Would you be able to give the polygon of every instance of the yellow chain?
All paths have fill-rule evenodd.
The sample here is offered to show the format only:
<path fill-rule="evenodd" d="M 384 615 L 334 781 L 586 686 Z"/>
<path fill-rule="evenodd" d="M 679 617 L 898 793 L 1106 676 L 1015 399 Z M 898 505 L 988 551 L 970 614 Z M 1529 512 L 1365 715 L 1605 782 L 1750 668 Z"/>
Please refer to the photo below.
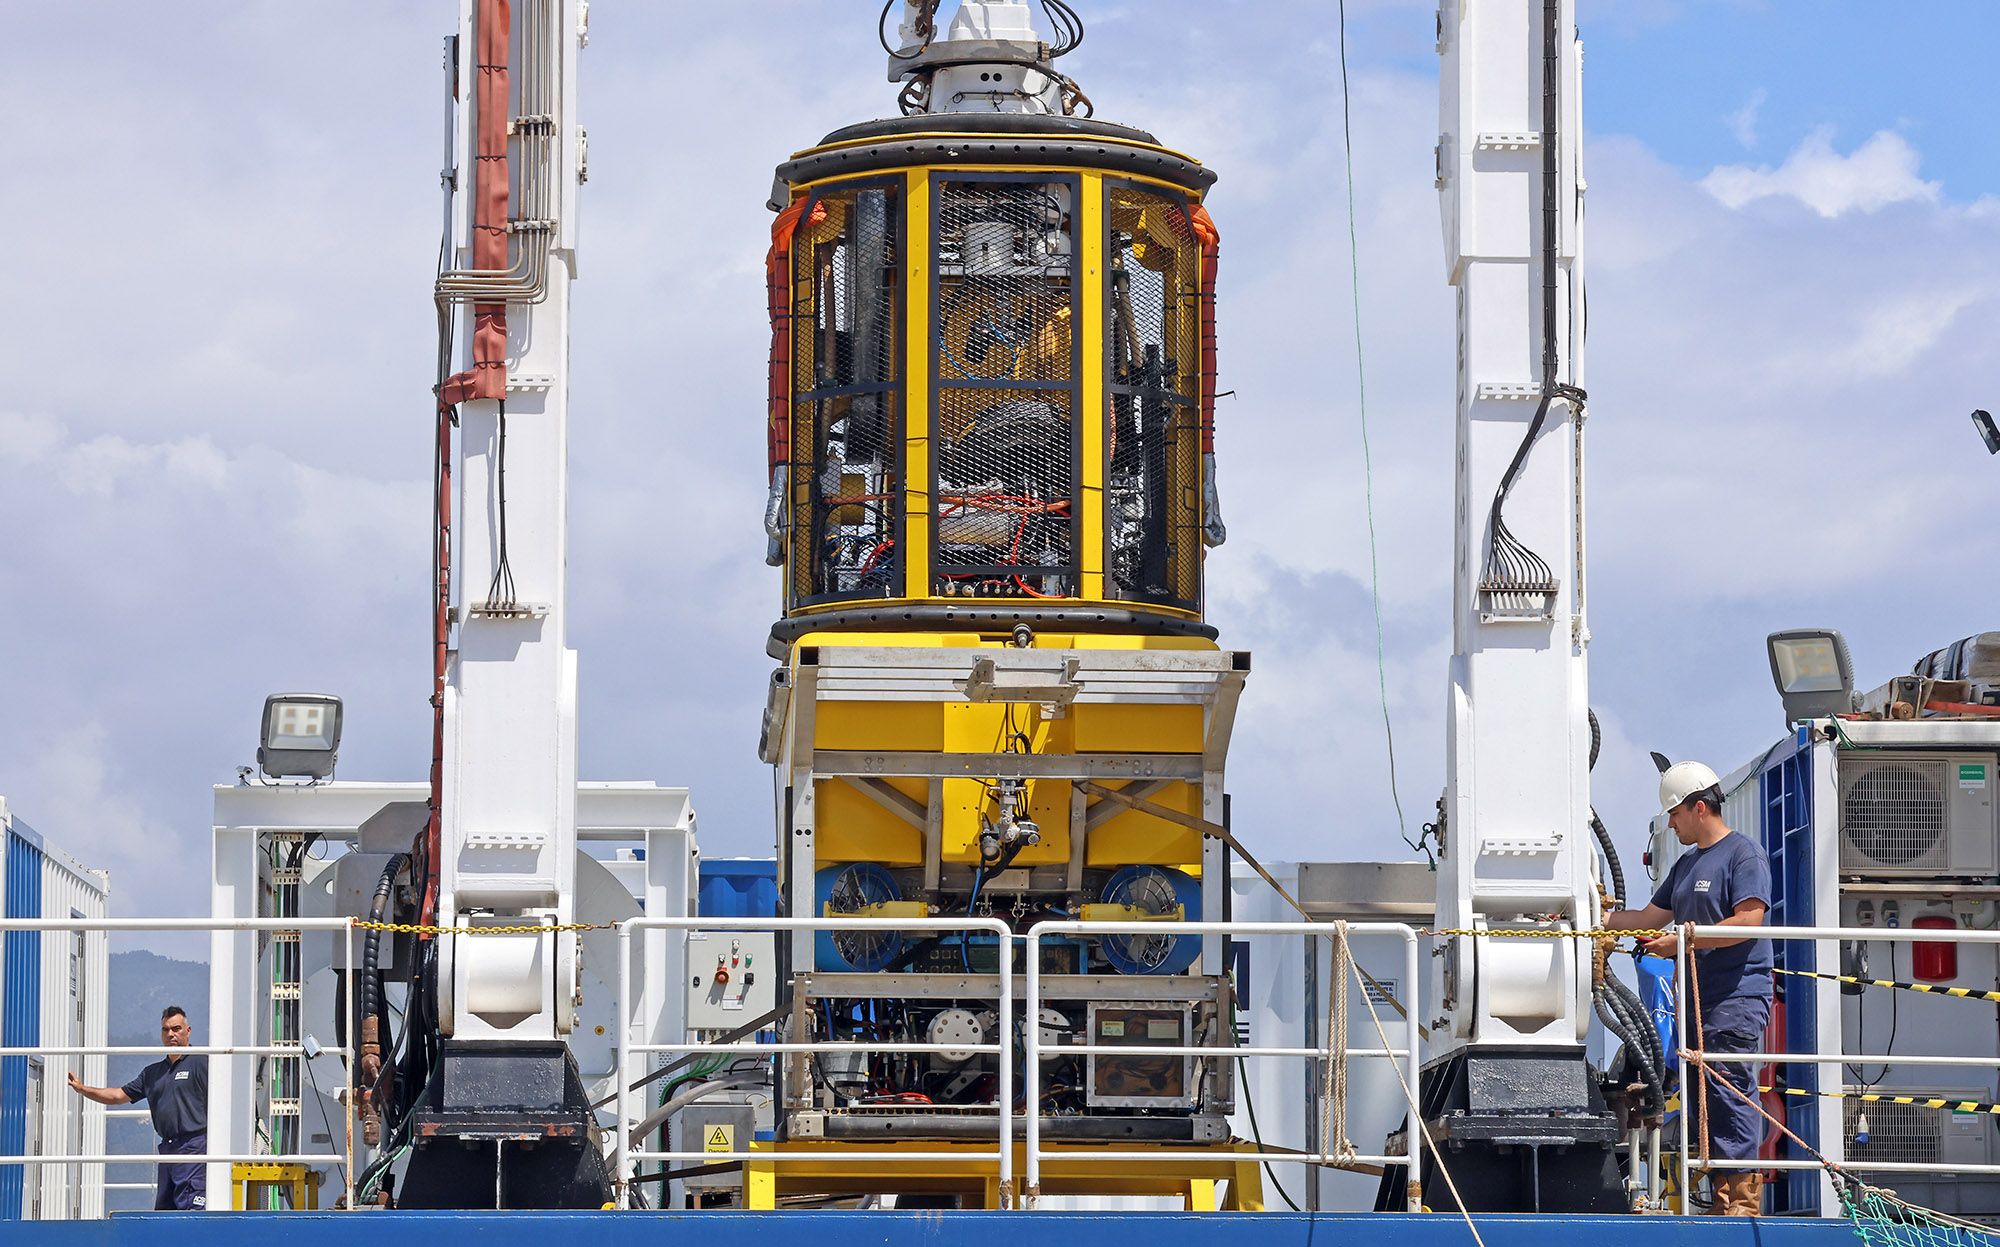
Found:
<path fill-rule="evenodd" d="M 616 922 L 596 923 L 576 923 L 553 925 L 522 925 L 475 927 L 442 927 L 433 925 L 355 920 L 352 925 L 355 929 L 380 931 L 404 934 L 435 935 L 512 935 L 605 930 L 616 930 L 620 924 Z"/>

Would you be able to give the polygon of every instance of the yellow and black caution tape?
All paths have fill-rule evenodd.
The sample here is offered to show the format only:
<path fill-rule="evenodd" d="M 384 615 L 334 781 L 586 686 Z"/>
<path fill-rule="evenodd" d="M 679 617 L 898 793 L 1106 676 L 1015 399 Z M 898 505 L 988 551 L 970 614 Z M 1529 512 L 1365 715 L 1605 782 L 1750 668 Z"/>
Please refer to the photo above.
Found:
<path fill-rule="evenodd" d="M 1788 1096 L 1851 1099 L 1872 1103 L 1884 1103 L 1963 1113 L 2000 1115 L 2000 1103 L 1993 1103 L 1935 1097 L 1911 1096 L 1869 1092 L 1818 1091 L 1814 1090 L 1760 1086 L 1758 1091 L 1767 1093 L 1777 1090 Z"/>
<path fill-rule="evenodd" d="M 516 925 L 469 927 L 444 927 L 424 924 L 355 920 L 352 925 L 355 929 L 381 931 L 401 934 L 489 936 L 613 930 L 620 926 L 618 922 L 557 924 L 553 925 Z"/>
<path fill-rule="evenodd" d="M 1863 985 L 1905 990 L 1968 999 L 2000 1003 L 2000 991 L 1986 991 L 1972 988 L 1944 986 L 1924 983 L 1866 978 L 1809 971 L 1778 968 L 1776 973 Z"/>

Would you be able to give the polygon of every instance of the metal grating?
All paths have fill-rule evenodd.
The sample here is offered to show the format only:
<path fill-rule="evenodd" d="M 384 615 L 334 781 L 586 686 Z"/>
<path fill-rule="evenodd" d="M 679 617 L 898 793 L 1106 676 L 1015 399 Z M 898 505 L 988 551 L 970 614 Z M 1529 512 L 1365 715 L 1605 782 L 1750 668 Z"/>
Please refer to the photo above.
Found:
<path fill-rule="evenodd" d="M 940 182 L 937 201 L 934 432 L 936 591 L 943 596 L 1060 598 L 1076 592 L 1076 483 L 1078 454 L 1072 182 L 1004 178 Z"/>
<path fill-rule="evenodd" d="M 840 599 L 892 596 L 900 591 L 896 514 L 901 440 L 897 352 L 900 288 L 900 196 L 893 186 L 863 186 L 818 194 L 803 220 L 793 243 L 794 400 L 791 469 L 793 483 L 791 585 L 794 606 Z"/>
<path fill-rule="evenodd" d="M 1945 867 L 1948 855 L 1947 762 L 1943 760 L 1880 760 L 1850 759 L 1843 762 L 1841 777 L 1841 836 L 1843 869 Z"/>
<path fill-rule="evenodd" d="M 1936 1165 L 1940 1158 L 1940 1110 L 1883 1102 L 1869 1103 L 1850 1100 L 1843 1105 L 1843 1131 L 1846 1160 L 1850 1166 L 1865 1171 L 1868 1162 Z M 1856 1143 L 1858 1121 L 1864 1113 L 1869 1124 L 1869 1140 L 1865 1145 Z"/>
<path fill-rule="evenodd" d="M 1201 557 L 1199 389 L 1200 379 L 1200 252 L 1185 201 L 1115 185 L 1108 190 L 1107 331 L 1106 527 L 1109 589 L 1112 596 L 1194 609 L 1198 606 Z"/>

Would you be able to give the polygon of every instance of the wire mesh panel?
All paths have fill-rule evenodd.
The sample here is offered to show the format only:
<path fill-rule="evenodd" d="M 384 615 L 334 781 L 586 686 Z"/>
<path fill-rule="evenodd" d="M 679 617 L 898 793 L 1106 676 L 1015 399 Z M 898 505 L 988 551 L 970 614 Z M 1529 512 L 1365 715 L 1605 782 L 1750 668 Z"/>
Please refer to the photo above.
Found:
<path fill-rule="evenodd" d="M 1940 1132 L 1939 1111 L 1915 1105 L 1849 1100 L 1843 1104 L 1845 1155 L 1850 1168 L 1866 1172 L 1869 1162 L 1936 1165 L 1940 1158 Z M 1866 1142 L 1860 1141 L 1860 1127 L 1865 1116 L 1867 1124 Z"/>
<path fill-rule="evenodd" d="M 1944 866 L 1948 855 L 1947 831 L 1946 762 L 1942 760 L 1863 760 L 1846 761 L 1841 772 L 1843 869 Z"/>
<path fill-rule="evenodd" d="M 897 595 L 901 590 L 897 515 L 902 443 L 898 357 L 901 284 L 901 196 L 894 185 L 866 185 L 817 193 L 793 244 L 793 438 L 790 473 L 793 485 L 791 588 L 793 604 Z"/>
<path fill-rule="evenodd" d="M 1200 374 L 1200 253 L 1185 200 L 1114 184 L 1107 189 L 1107 424 L 1106 523 L 1108 596 L 1197 609 L 1200 595 L 1200 436 L 1197 397 Z"/>
<path fill-rule="evenodd" d="M 1073 180 L 1005 177 L 939 180 L 935 195 L 935 374 L 937 390 L 933 422 L 936 593 L 947 596 L 1062 597 L 1076 592 L 1077 364 Z"/>

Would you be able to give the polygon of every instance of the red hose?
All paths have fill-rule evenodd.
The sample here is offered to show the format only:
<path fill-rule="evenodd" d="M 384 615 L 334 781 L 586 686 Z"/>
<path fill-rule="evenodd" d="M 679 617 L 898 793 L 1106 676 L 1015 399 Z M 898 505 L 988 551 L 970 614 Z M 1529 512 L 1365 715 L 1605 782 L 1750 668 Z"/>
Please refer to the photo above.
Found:
<path fill-rule="evenodd" d="M 503 303 L 475 303 L 471 369 L 452 376 L 439 389 L 434 547 L 436 575 L 433 627 L 433 751 L 425 845 L 426 876 L 420 918 L 422 925 L 435 925 L 442 863 L 441 838 L 445 721 L 445 691 L 449 651 L 450 554 L 453 408 L 465 400 L 505 400 L 506 394 L 507 311 Z M 511 0 L 481 0 L 477 17 L 474 98 L 477 126 L 473 192 L 472 267 L 489 272 L 509 269 L 510 168 L 509 149 Z"/>

